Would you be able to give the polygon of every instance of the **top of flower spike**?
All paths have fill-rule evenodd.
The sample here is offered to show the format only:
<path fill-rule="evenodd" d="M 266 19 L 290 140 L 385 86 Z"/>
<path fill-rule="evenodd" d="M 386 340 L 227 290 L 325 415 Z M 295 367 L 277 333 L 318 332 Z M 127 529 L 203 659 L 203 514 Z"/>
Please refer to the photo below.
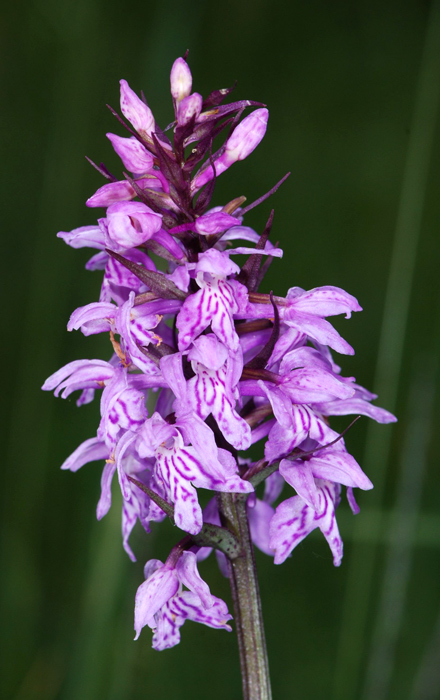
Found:
<path fill-rule="evenodd" d="M 192 87 L 192 76 L 188 65 L 183 58 L 179 57 L 175 61 L 171 69 L 170 78 L 171 94 L 174 100 L 178 103 L 186 97 L 190 95 Z"/>
<path fill-rule="evenodd" d="M 120 81 L 121 90 L 120 99 L 121 111 L 131 126 L 125 125 L 131 134 L 129 139 L 111 133 L 107 135 L 127 170 L 133 173 L 132 177 L 124 173 L 125 179 L 118 182 L 102 164 L 97 168 L 110 182 L 99 189 L 87 202 L 89 207 L 106 206 L 138 197 L 154 211 L 162 215 L 166 229 L 189 223 L 196 224 L 197 218 L 207 211 L 213 191 L 213 180 L 234 163 L 247 157 L 264 137 L 269 112 L 261 104 L 247 99 L 224 105 L 221 104 L 233 88 L 214 91 L 204 100 L 200 94 L 192 91 L 192 76 L 185 58 L 177 58 L 171 70 L 170 83 L 175 112 L 174 135 L 172 141 L 160 130 L 148 105 L 136 94 L 125 80 Z M 213 151 L 214 140 L 228 127 L 229 133 L 225 143 L 217 152 Z M 260 108 L 240 121 L 243 110 L 252 106 Z M 191 144 L 196 144 L 189 153 L 186 148 Z M 197 192 L 199 195 L 195 203 L 192 199 Z M 200 189 L 209 184 L 201 194 Z"/>

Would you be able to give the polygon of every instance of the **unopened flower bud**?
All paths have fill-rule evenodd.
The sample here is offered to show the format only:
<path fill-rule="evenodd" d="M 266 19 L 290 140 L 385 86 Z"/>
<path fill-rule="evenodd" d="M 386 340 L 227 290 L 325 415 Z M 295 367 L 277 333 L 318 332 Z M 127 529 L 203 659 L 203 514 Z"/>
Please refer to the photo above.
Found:
<path fill-rule="evenodd" d="M 114 149 L 121 159 L 126 169 L 133 173 L 144 173 L 153 168 L 153 157 L 141 143 L 134 137 L 124 138 L 108 132 L 106 135 L 111 142 Z"/>
<path fill-rule="evenodd" d="M 120 80 L 120 106 L 123 114 L 141 136 L 149 137 L 154 127 L 155 121 L 152 113 L 148 106 L 141 100 L 129 86 L 126 80 Z"/>
<path fill-rule="evenodd" d="M 217 176 L 224 172 L 235 162 L 245 159 L 254 150 L 264 137 L 266 130 L 269 113 L 266 108 L 261 108 L 256 110 L 249 115 L 237 126 L 225 145 L 225 151 L 215 162 L 215 172 Z M 196 176 L 192 184 L 192 191 L 195 192 L 212 179 L 214 175 L 214 170 L 211 164 Z"/>
<path fill-rule="evenodd" d="M 198 218 L 195 223 L 195 228 L 198 233 L 204 235 L 216 234 L 225 231 L 239 223 L 236 218 L 220 211 L 221 212 L 210 212 Z"/>
<path fill-rule="evenodd" d="M 197 118 L 201 112 L 203 101 L 202 96 L 198 93 L 195 93 L 183 98 L 178 107 L 177 112 L 177 121 L 179 126 L 183 126 L 189 123 L 193 117 Z"/>
<path fill-rule="evenodd" d="M 257 146 L 261 141 L 265 135 L 269 113 L 266 108 L 261 108 L 256 110 L 246 117 L 236 128 L 226 144 L 226 149 L 223 158 L 227 155 L 227 159 L 231 164 L 237 161 L 244 160 Z"/>
<path fill-rule="evenodd" d="M 172 97 L 179 103 L 184 98 L 190 95 L 192 87 L 192 76 L 188 65 L 182 57 L 176 59 L 172 67 L 170 76 L 171 92 Z"/>
<path fill-rule="evenodd" d="M 106 207 L 116 202 L 130 200 L 136 197 L 136 192 L 127 180 L 112 182 L 106 184 L 101 187 L 86 201 L 86 205 L 91 208 L 98 207 Z M 157 190 L 161 189 L 161 184 L 159 180 L 151 174 L 147 176 L 136 180 L 137 186 L 142 189 L 153 189 Z"/>
<path fill-rule="evenodd" d="M 116 202 L 134 199 L 136 193 L 128 181 L 124 180 L 125 181 L 111 182 L 102 186 L 86 201 L 86 205 L 91 208 L 98 207 L 106 207 Z"/>

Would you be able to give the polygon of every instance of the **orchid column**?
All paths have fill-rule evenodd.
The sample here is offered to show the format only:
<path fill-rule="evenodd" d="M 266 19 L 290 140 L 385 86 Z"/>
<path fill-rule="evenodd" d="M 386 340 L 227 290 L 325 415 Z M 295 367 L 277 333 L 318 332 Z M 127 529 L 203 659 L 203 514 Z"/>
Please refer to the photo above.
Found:
<path fill-rule="evenodd" d="M 376 397 L 341 374 L 330 350 L 346 355 L 354 352 L 325 318 L 361 310 L 355 298 L 339 288 L 329 286 L 312 289 L 290 288 L 285 297 L 257 291 L 271 262 L 283 252 L 269 242 L 273 211 L 261 235 L 244 224 L 245 213 L 268 197 L 281 184 L 247 207 L 244 196 L 210 209 L 216 178 L 255 149 L 267 131 L 268 111 L 263 105 L 246 100 L 222 105 L 232 90 L 215 90 L 205 99 L 192 89 L 192 77 L 185 59 L 177 58 L 170 73 L 175 120 L 162 131 L 145 101 L 121 80 L 121 110 L 125 120 L 114 113 L 129 135 L 106 134 L 125 167 L 120 181 L 102 164 L 94 167 L 108 180 L 87 202 L 88 207 L 107 210 L 97 223 L 57 235 L 73 248 L 90 247 L 97 251 L 85 267 L 104 272 L 99 301 L 73 311 L 67 330 L 80 329 L 85 334 L 108 333 L 110 360 L 79 360 L 66 365 L 47 380 L 43 387 L 65 398 L 79 389 L 78 406 L 93 401 L 96 390 L 101 390 L 101 419 L 96 435 L 83 442 L 61 467 L 73 471 L 94 460 L 104 461 L 97 515 L 100 520 L 111 507 L 111 482 L 116 471 L 123 498 L 122 543 L 132 561 L 136 559 L 128 540 L 137 520 L 148 533 L 152 523 L 170 517 L 183 535 L 164 562 L 152 559 L 145 564 L 145 580 L 138 588 L 135 605 L 136 639 L 145 625 L 153 629 L 153 647 L 159 651 L 179 643 L 181 627 L 187 619 L 230 631 L 227 603 L 214 596 L 197 569 L 214 548 L 221 571 L 230 577 L 245 699 L 270 699 L 271 693 L 253 545 L 281 564 L 313 529 L 319 528 L 329 543 L 335 566 L 341 563 L 342 545 L 335 516 L 343 485 L 353 512 L 358 511 L 352 488 L 371 489 L 371 482 L 345 447 L 343 436 L 330 428 L 329 415 L 367 415 L 384 424 L 396 419 L 370 402 Z M 262 458 L 254 463 L 245 454 L 254 442 L 262 445 Z M 147 394 L 155 398 L 155 412 L 147 413 Z M 158 271 L 154 262 L 160 257 L 164 262 Z M 216 144 L 220 136 L 227 135 L 223 145 Z M 287 483 L 285 500 L 279 500 Z M 236 263 L 246 255 L 242 268 Z"/>

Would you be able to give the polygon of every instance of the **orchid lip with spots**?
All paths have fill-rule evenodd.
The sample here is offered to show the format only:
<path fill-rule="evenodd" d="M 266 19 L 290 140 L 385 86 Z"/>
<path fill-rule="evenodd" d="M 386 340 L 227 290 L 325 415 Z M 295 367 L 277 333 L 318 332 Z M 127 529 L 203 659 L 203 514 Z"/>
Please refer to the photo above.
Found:
<path fill-rule="evenodd" d="M 265 105 L 248 100 L 223 104 L 231 89 L 216 90 L 205 98 L 192 90 L 193 78 L 185 56 L 174 61 L 170 79 L 174 120 L 165 130 L 159 127 L 149 106 L 124 80 L 120 81 L 120 106 L 127 134 L 106 134 L 122 163 L 119 180 L 102 165 L 96 168 L 107 181 L 87 201 L 88 207 L 104 209 L 97 221 L 57 235 L 72 247 L 97 250 L 85 267 L 104 272 L 99 299 L 72 312 L 67 328 L 87 334 L 109 334 L 109 358 L 73 361 L 48 378 L 42 388 L 65 398 L 78 390 L 77 405 L 88 403 L 100 392 L 101 419 L 95 436 L 88 437 L 61 466 L 73 472 L 92 461 L 104 462 L 97 518 L 103 518 L 111 506 L 111 483 L 116 474 L 123 495 L 122 524 L 123 546 L 132 560 L 136 558 L 128 539 L 137 521 L 147 533 L 166 517 L 172 518 L 182 536 L 165 561 L 149 560 L 136 596 L 135 620 L 136 640 L 145 626 L 153 630 L 153 648 L 160 650 L 179 644 L 181 627 L 187 619 L 218 629 L 231 630 L 228 604 L 213 595 L 197 568 L 214 548 L 221 569 L 231 580 L 245 699 L 271 698 L 265 641 L 252 546 L 256 546 L 280 565 L 312 530 L 319 529 L 327 540 L 336 566 L 341 564 L 343 547 L 335 515 L 345 488 L 352 512 L 358 512 L 353 488 L 368 490 L 374 486 L 345 447 L 344 437 L 331 429 L 328 416 L 365 415 L 383 424 L 395 421 L 394 416 L 371 402 L 376 397 L 342 374 L 331 353 L 350 354 L 355 352 L 327 320 L 330 316 L 361 311 L 357 299 L 338 287 L 326 286 L 312 289 L 290 288 L 284 297 L 258 291 L 268 268 L 283 252 L 269 241 L 273 211 L 261 235 L 246 224 L 246 213 L 276 191 L 280 183 L 247 207 L 242 194 L 223 205 L 211 205 L 217 177 L 249 156 L 265 136 L 269 114 Z M 258 442 L 263 458 L 253 463 L 242 452 Z M 265 479 L 264 497 L 257 496 L 254 489 Z"/>

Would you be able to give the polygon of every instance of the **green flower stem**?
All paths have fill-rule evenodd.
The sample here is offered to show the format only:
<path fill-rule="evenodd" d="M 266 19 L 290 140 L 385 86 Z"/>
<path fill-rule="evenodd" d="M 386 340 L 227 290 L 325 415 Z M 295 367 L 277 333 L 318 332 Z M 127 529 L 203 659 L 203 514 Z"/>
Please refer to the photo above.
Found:
<path fill-rule="evenodd" d="M 246 506 L 246 498 L 239 494 L 221 493 L 219 497 L 219 504 L 223 525 L 231 530 L 239 540 L 241 547 L 240 556 L 228 560 L 230 580 L 234 607 L 234 615 L 239 648 L 244 700 L 271 700 L 272 696 L 270 684 L 269 672 L 261 605 L 253 546 L 251 541 Z"/>

